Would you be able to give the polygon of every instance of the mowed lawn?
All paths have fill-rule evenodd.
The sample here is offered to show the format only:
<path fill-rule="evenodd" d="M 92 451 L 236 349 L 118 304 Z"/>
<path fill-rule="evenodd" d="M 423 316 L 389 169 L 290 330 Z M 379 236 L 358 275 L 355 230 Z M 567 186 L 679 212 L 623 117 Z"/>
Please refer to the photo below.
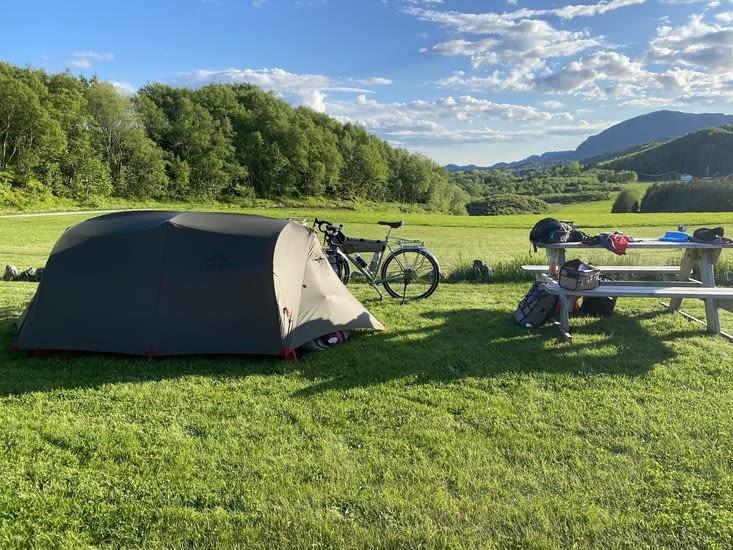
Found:
<path fill-rule="evenodd" d="M 542 261 L 542 254 L 531 254 L 527 234 L 537 216 L 477 218 L 388 213 L 278 211 L 269 215 L 321 217 L 344 223 L 347 234 L 378 238 L 383 229 L 373 223 L 381 218 L 406 219 L 396 234 L 424 239 L 438 257 L 447 280 L 429 300 L 404 304 L 388 299 L 380 301 L 368 286 L 356 283 L 351 290 L 388 329 L 384 333 L 358 332 L 342 345 L 289 362 L 275 357 L 189 357 L 148 359 L 99 355 L 33 357 L 11 350 L 15 320 L 35 291 L 36 283 L 0 281 L 0 548 L 569 548 L 729 548 L 733 540 L 733 344 L 651 300 L 620 299 L 611 318 L 573 318 L 574 343 L 559 343 L 555 327 L 527 330 L 517 327 L 512 315 L 531 280 L 481 281 L 450 276 L 479 259 L 492 266 Z M 63 229 L 90 216 L 85 214 L 0 219 L 0 263 L 24 268 L 41 266 Z M 692 227 L 723 225 L 733 235 L 733 214 L 611 216 L 591 206 L 557 212 L 592 233 L 616 229 L 641 237 L 657 236 L 683 222 Z M 599 263 L 645 261 L 653 259 L 616 257 L 604 250 L 583 259 Z M 702 316 L 700 304 L 684 302 L 683 310 Z M 733 316 L 723 313 L 723 329 L 733 333 Z M 674 253 L 652 260 L 675 264 L 680 258 Z M 725 251 L 720 264 L 730 266 L 731 251 Z"/>

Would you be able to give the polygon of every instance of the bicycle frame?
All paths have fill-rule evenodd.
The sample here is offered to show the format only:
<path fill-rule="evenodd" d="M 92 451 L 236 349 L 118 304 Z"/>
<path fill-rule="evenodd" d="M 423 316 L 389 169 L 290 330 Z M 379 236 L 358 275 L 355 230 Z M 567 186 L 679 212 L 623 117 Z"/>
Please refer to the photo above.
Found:
<path fill-rule="evenodd" d="M 359 271 L 365 279 L 368 284 L 373 288 L 381 300 L 384 296 L 378 286 L 382 282 L 375 276 L 381 266 L 382 262 L 381 258 L 380 258 L 373 272 L 371 268 L 371 262 L 363 267 L 353 255 L 344 253 L 341 248 L 337 247 L 330 250 L 330 253 L 339 256 L 343 261 L 347 261 Z"/>
<path fill-rule="evenodd" d="M 357 270 L 378 295 L 380 299 L 384 297 L 378 285 L 383 285 L 392 296 L 398 296 L 392 286 L 401 281 L 404 285 L 402 299 L 406 299 L 407 286 L 417 279 L 418 274 L 414 266 L 406 265 L 402 260 L 408 256 L 410 252 L 421 258 L 425 257 L 435 272 L 434 281 L 423 297 L 429 296 L 435 289 L 439 275 L 439 266 L 437 260 L 427 248 L 422 240 L 404 238 L 392 236 L 392 230 L 401 227 L 402 222 L 377 222 L 383 225 L 387 225 L 388 229 L 383 241 L 369 241 L 372 245 L 376 242 L 382 242 L 381 249 L 372 252 L 372 257 L 369 263 L 359 255 L 359 249 L 349 253 L 345 251 L 343 247 L 348 246 L 346 238 L 341 231 L 343 226 L 337 226 L 329 222 L 321 221 L 316 218 L 314 223 L 324 235 L 324 242 L 328 255 L 337 258 L 335 262 L 347 262 Z M 349 268 L 344 277 L 341 266 L 337 265 L 334 269 L 345 284 L 348 282 L 351 272 Z M 392 276 L 386 276 L 386 267 L 393 263 L 397 266 L 396 271 Z"/>

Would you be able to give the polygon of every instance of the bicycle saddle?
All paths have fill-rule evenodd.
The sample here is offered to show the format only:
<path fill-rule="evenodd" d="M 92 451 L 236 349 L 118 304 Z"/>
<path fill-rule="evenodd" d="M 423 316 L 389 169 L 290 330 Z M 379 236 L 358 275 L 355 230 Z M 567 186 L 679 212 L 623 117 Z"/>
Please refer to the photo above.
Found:
<path fill-rule="evenodd" d="M 377 223 L 381 225 L 386 225 L 394 229 L 401 227 L 403 225 L 403 221 L 390 222 L 384 221 L 378 221 Z"/>

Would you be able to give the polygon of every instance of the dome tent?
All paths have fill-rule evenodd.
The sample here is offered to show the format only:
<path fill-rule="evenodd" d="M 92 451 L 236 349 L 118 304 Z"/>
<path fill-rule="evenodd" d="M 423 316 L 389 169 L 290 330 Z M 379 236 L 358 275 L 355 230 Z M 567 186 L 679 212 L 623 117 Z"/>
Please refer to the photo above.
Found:
<path fill-rule="evenodd" d="M 322 335 L 340 330 L 384 328 L 338 279 L 326 258 L 316 235 L 311 229 L 292 221 L 245 214 L 155 211 L 130 211 L 99 216 L 70 227 L 61 235 L 50 255 L 36 293 L 18 322 L 17 349 L 107 352 L 148 356 L 204 354 L 242 354 L 291 355 L 296 348 Z"/>

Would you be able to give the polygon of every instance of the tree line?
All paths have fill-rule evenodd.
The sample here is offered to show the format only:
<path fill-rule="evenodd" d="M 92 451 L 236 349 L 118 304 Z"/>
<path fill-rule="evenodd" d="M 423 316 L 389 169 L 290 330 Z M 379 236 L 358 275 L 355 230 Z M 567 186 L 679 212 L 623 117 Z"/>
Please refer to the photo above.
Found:
<path fill-rule="evenodd" d="M 704 180 L 700 181 L 662 183 L 655 183 L 648 187 L 639 205 L 639 212 L 712 212 L 733 211 L 733 182 L 729 180 Z"/>
<path fill-rule="evenodd" d="M 636 182 L 636 173 L 629 171 L 616 171 L 582 166 L 577 160 L 566 164 L 541 166 L 521 171 L 492 169 L 455 172 L 450 174 L 451 180 L 468 194 L 470 198 L 466 203 L 466 210 L 471 215 L 493 215 L 523 213 L 539 213 L 549 210 L 551 203 L 567 204 L 577 202 L 600 201 L 609 199 L 613 194 L 622 190 L 624 184 Z"/>
<path fill-rule="evenodd" d="M 525 173 L 508 170 L 500 170 L 496 169 L 455 172 L 450 175 L 451 180 L 467 192 L 471 198 L 483 197 L 497 193 L 507 193 L 537 197 L 549 202 L 568 202 L 559 197 L 588 193 L 598 193 L 599 197 L 621 190 L 623 184 L 636 182 L 636 174 L 631 171 L 617 171 L 583 167 L 578 161 L 562 165 L 539 167 Z M 605 200 L 606 196 L 594 200 Z"/>
<path fill-rule="evenodd" d="M 122 94 L 110 83 L 94 78 L 76 77 L 67 72 L 52 74 L 29 67 L 21 68 L 0 62 L 0 186 L 82 200 L 92 197 L 198 201 L 233 201 L 259 198 L 272 199 L 327 196 L 351 200 L 390 201 L 422 205 L 431 210 L 465 213 L 466 192 L 449 179 L 447 171 L 430 159 L 393 147 L 352 123 L 342 123 L 305 107 L 295 107 L 251 84 L 213 84 L 197 89 L 151 83 L 131 95 Z"/>

